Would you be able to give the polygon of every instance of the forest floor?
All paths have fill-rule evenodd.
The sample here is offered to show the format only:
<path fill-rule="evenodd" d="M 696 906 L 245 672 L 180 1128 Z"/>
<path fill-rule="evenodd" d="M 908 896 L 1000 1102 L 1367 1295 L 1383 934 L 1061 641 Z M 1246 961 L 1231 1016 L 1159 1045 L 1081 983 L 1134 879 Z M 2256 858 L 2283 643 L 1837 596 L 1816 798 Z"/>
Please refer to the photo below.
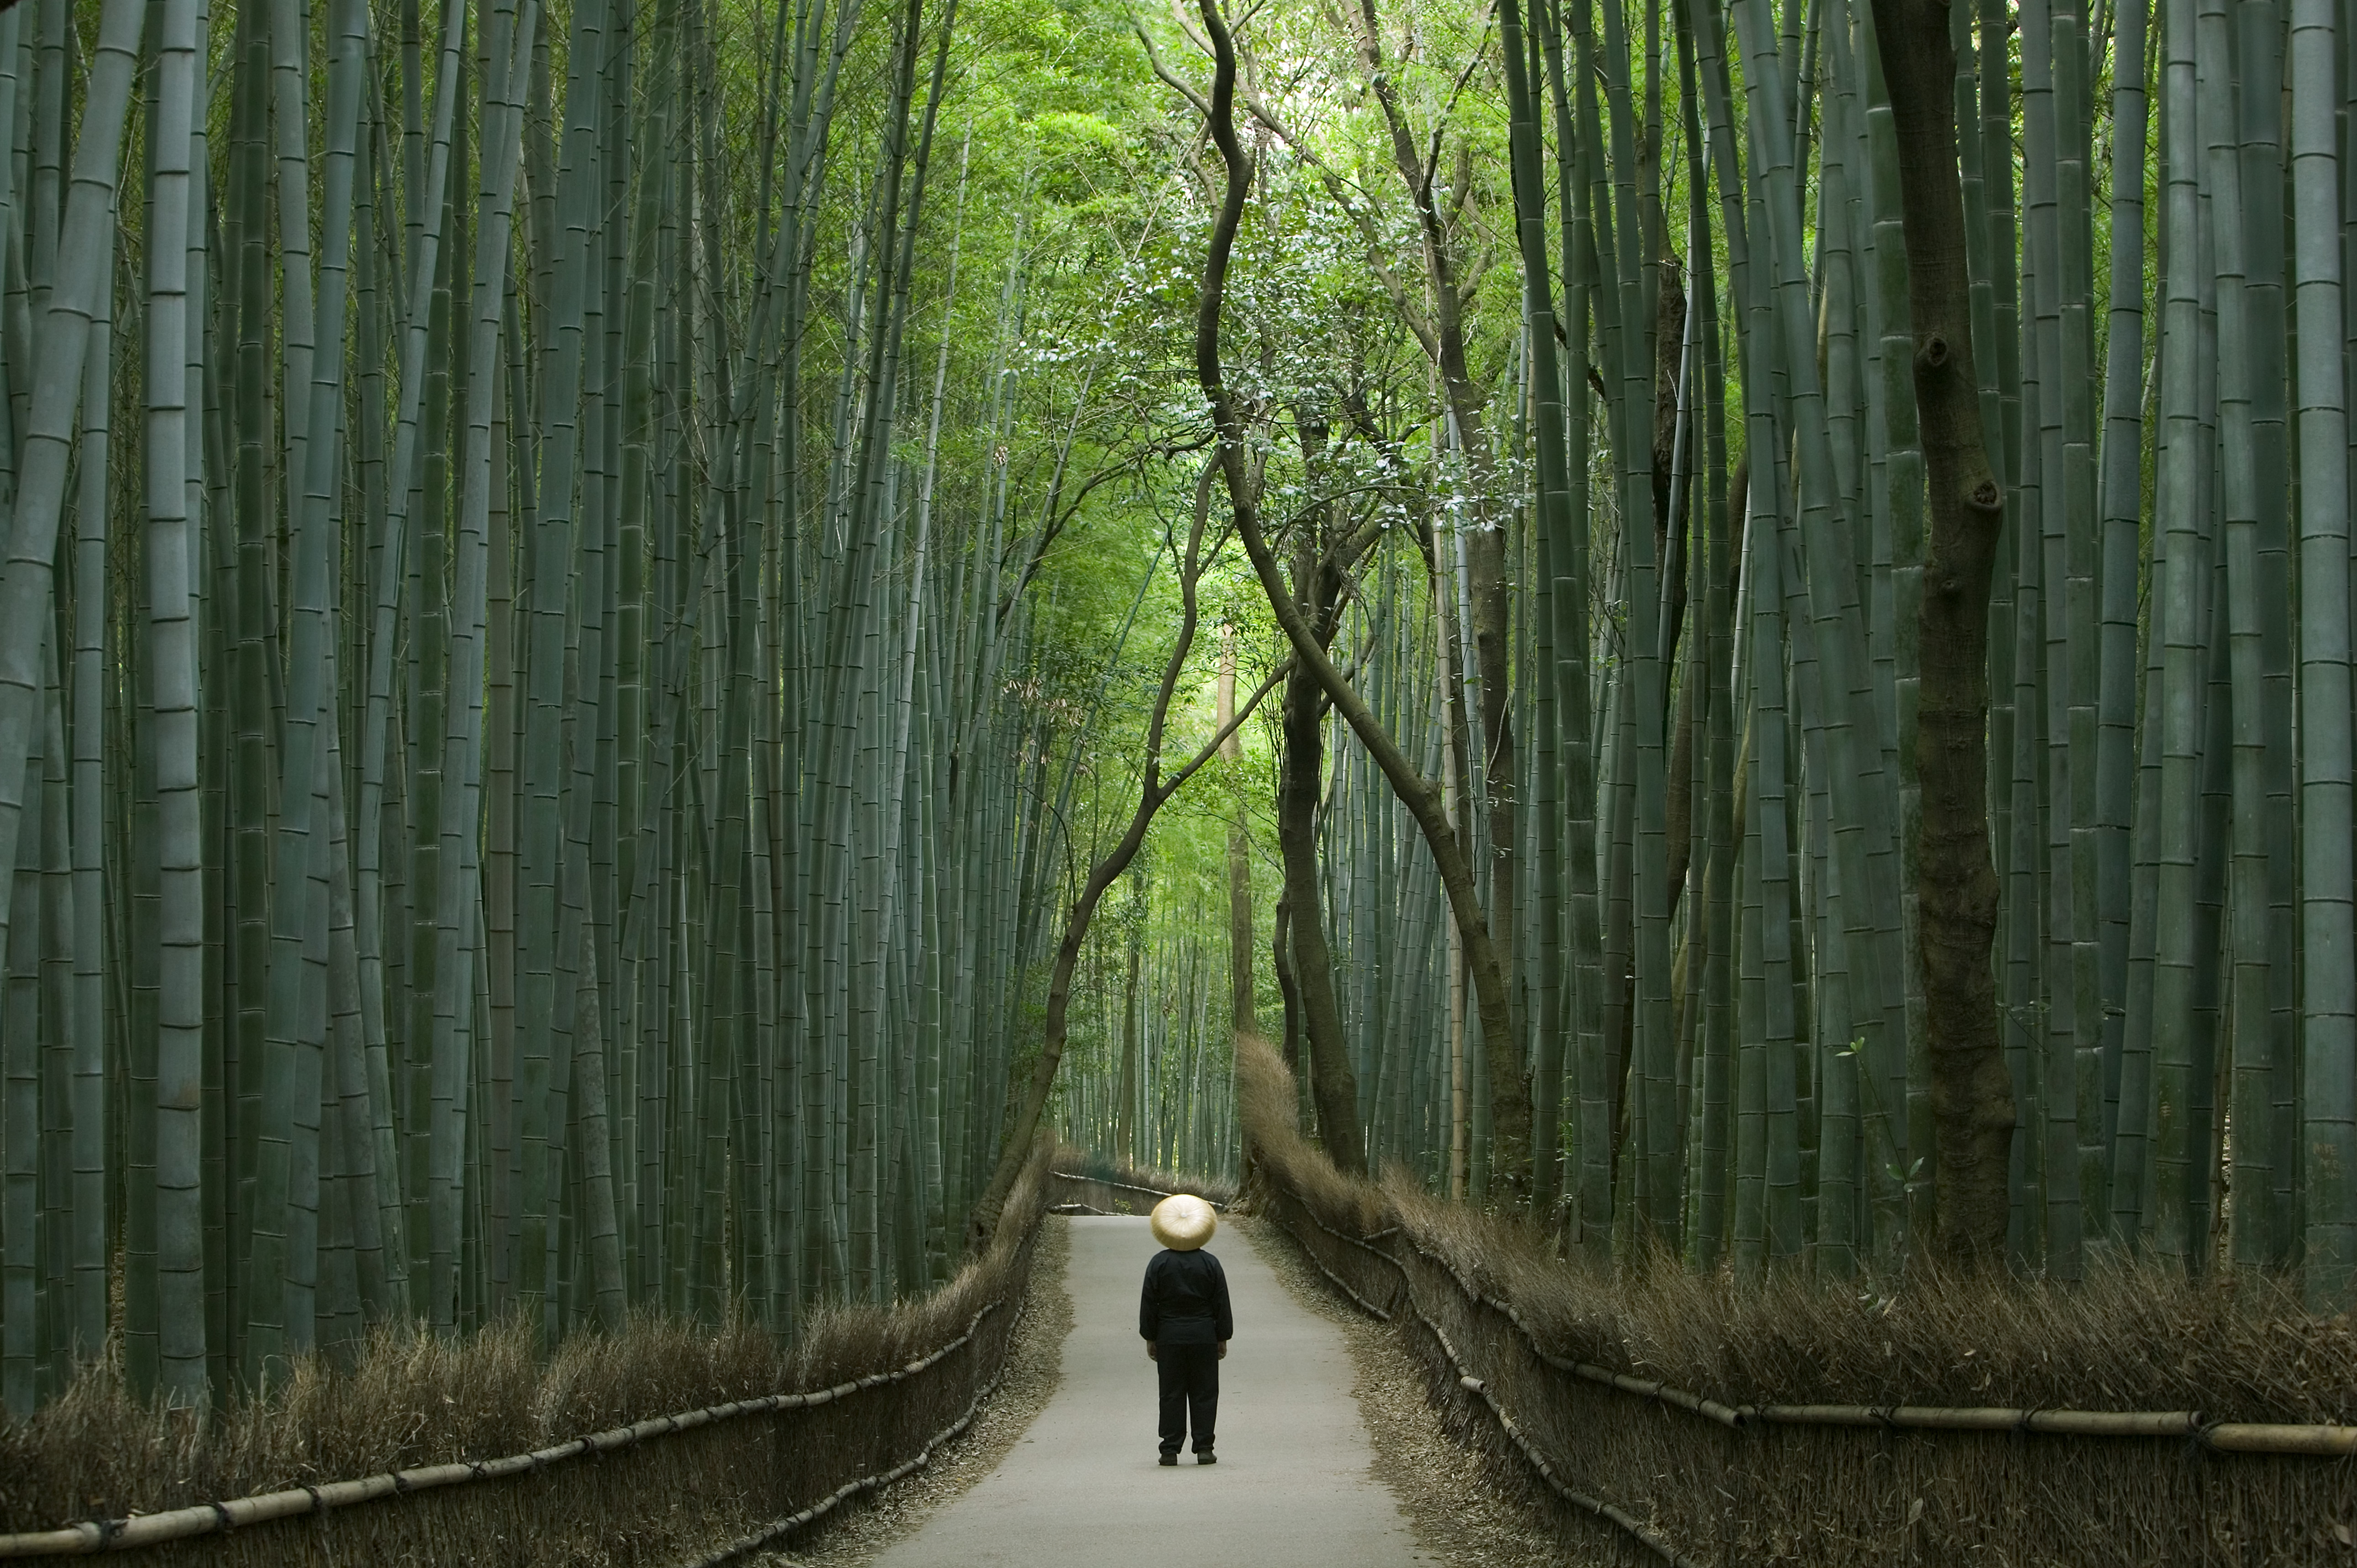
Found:
<path fill-rule="evenodd" d="M 1141 1219 L 1047 1220 L 1006 1380 L 967 1434 L 943 1448 L 925 1470 L 795 1550 L 763 1561 L 823 1568 L 985 1568 L 1001 1563 L 1053 1568 L 1169 1555 L 1215 1564 L 1270 1563 L 1343 1568 L 1523 1568 L 1562 1563 L 1562 1549 L 1537 1518 L 1491 1487 L 1478 1460 L 1448 1436 L 1424 1392 L 1424 1376 L 1391 1329 L 1352 1314 L 1274 1227 L 1242 1218 L 1226 1222 L 1237 1240 L 1222 1248 L 1236 1305 L 1239 1335 L 1222 1373 L 1221 1467 L 1200 1474 L 1186 1455 L 1178 1476 L 1160 1476 L 1153 1463 L 1153 1384 L 1131 1326 L 1136 1278 L 1154 1246 Z"/>

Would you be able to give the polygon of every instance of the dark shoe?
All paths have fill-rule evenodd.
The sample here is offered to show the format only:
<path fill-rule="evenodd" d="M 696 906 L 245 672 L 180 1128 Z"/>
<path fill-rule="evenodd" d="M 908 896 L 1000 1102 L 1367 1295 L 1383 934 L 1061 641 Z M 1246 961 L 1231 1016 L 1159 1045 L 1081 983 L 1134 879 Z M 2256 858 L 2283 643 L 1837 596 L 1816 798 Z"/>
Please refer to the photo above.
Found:
<path fill-rule="evenodd" d="M 1196 1455 L 1196 1461 L 1199 1466 L 1208 1466 L 1217 1464 L 1216 1455 L 1212 1451 L 1206 1450 L 1199 1452 Z"/>
<path fill-rule="evenodd" d="M 1164 1453 L 1159 1455 L 1158 1463 L 1162 1466 L 1175 1466 L 1178 1463 L 1178 1458 L 1176 1455 L 1171 1453 Z"/>

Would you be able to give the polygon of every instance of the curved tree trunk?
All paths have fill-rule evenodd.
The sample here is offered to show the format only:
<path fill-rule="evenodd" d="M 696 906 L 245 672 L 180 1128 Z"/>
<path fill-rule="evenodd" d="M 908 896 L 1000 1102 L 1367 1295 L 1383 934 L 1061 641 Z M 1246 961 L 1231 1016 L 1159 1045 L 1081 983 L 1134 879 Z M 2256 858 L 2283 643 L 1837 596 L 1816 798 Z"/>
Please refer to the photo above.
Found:
<path fill-rule="evenodd" d="M 1017 1101 L 1017 1084 L 1009 1083 L 1012 1118 L 992 1176 L 968 1223 L 969 1242 L 984 1245 L 993 1233 L 1034 1143 L 1067 1040 L 1071 986 L 1088 929 L 1104 893 L 1135 859 L 1156 814 L 1186 780 L 1206 764 L 1284 673 L 1283 667 L 1267 680 L 1240 712 L 1182 767 L 1165 780 L 1160 763 L 1168 717 L 1194 638 L 1198 618 L 1196 594 L 1212 466 L 1207 463 L 1196 490 L 1194 521 L 1181 567 L 1182 618 L 1151 710 L 1138 801 L 1121 838 L 1091 870 L 1073 906 L 1053 962 L 1046 1004 L 1041 1049 Z"/>
<path fill-rule="evenodd" d="M 1246 470 L 1246 437 L 1239 411 L 1226 390 L 1218 353 L 1226 276 L 1253 173 L 1234 126 L 1236 50 L 1215 0 L 1201 0 L 1201 14 L 1215 53 L 1216 71 L 1206 119 L 1226 170 L 1225 188 L 1202 274 L 1196 326 L 1197 372 L 1221 438 L 1218 457 L 1238 532 L 1297 660 L 1312 671 L 1336 708 L 1354 731 L 1418 826 L 1434 857 L 1472 971 L 1484 1037 L 1507 1047 L 1491 1051 L 1493 1094 L 1492 1157 L 1508 1200 L 1519 1207 L 1530 1187 L 1531 1109 L 1504 968 L 1480 899 L 1476 873 L 1444 813 L 1439 788 L 1422 776 L 1325 650 L 1292 597 L 1266 536 Z"/>
<path fill-rule="evenodd" d="M 1316 677 L 1297 665 L 1286 682 L 1282 722 L 1284 751 L 1276 805 L 1288 920 L 1290 970 L 1309 1058 L 1309 1080 L 1320 1137 L 1336 1167 L 1351 1174 L 1364 1173 L 1363 1135 L 1358 1120 L 1356 1079 L 1346 1050 L 1320 898 L 1316 820 L 1322 792 L 1324 700 Z M 1316 573 L 1307 547 L 1300 551 L 1296 577 Z"/>

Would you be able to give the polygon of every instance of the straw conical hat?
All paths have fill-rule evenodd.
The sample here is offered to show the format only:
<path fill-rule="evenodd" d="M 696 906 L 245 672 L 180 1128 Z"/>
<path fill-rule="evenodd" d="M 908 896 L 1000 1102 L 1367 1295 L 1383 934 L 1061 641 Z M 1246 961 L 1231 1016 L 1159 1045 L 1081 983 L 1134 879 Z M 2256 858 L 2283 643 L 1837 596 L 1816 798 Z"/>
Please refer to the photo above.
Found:
<path fill-rule="evenodd" d="M 1149 1222 L 1156 1239 L 1168 1248 L 1179 1251 L 1198 1250 L 1207 1243 L 1216 1229 L 1216 1219 L 1211 1206 L 1199 1196 L 1178 1195 L 1165 1198 L 1153 1209 Z"/>

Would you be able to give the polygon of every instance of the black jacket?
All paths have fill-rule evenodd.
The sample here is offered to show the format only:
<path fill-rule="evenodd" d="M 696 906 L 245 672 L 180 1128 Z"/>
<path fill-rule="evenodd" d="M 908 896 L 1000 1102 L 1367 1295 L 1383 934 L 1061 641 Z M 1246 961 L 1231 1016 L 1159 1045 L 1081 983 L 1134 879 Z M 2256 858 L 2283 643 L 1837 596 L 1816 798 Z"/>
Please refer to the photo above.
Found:
<path fill-rule="evenodd" d="M 1232 1323 L 1226 1281 L 1220 1261 L 1207 1251 L 1163 1251 L 1150 1262 L 1145 1274 L 1138 1327 L 1142 1338 L 1166 1345 L 1199 1345 L 1223 1342 L 1232 1337 Z"/>

